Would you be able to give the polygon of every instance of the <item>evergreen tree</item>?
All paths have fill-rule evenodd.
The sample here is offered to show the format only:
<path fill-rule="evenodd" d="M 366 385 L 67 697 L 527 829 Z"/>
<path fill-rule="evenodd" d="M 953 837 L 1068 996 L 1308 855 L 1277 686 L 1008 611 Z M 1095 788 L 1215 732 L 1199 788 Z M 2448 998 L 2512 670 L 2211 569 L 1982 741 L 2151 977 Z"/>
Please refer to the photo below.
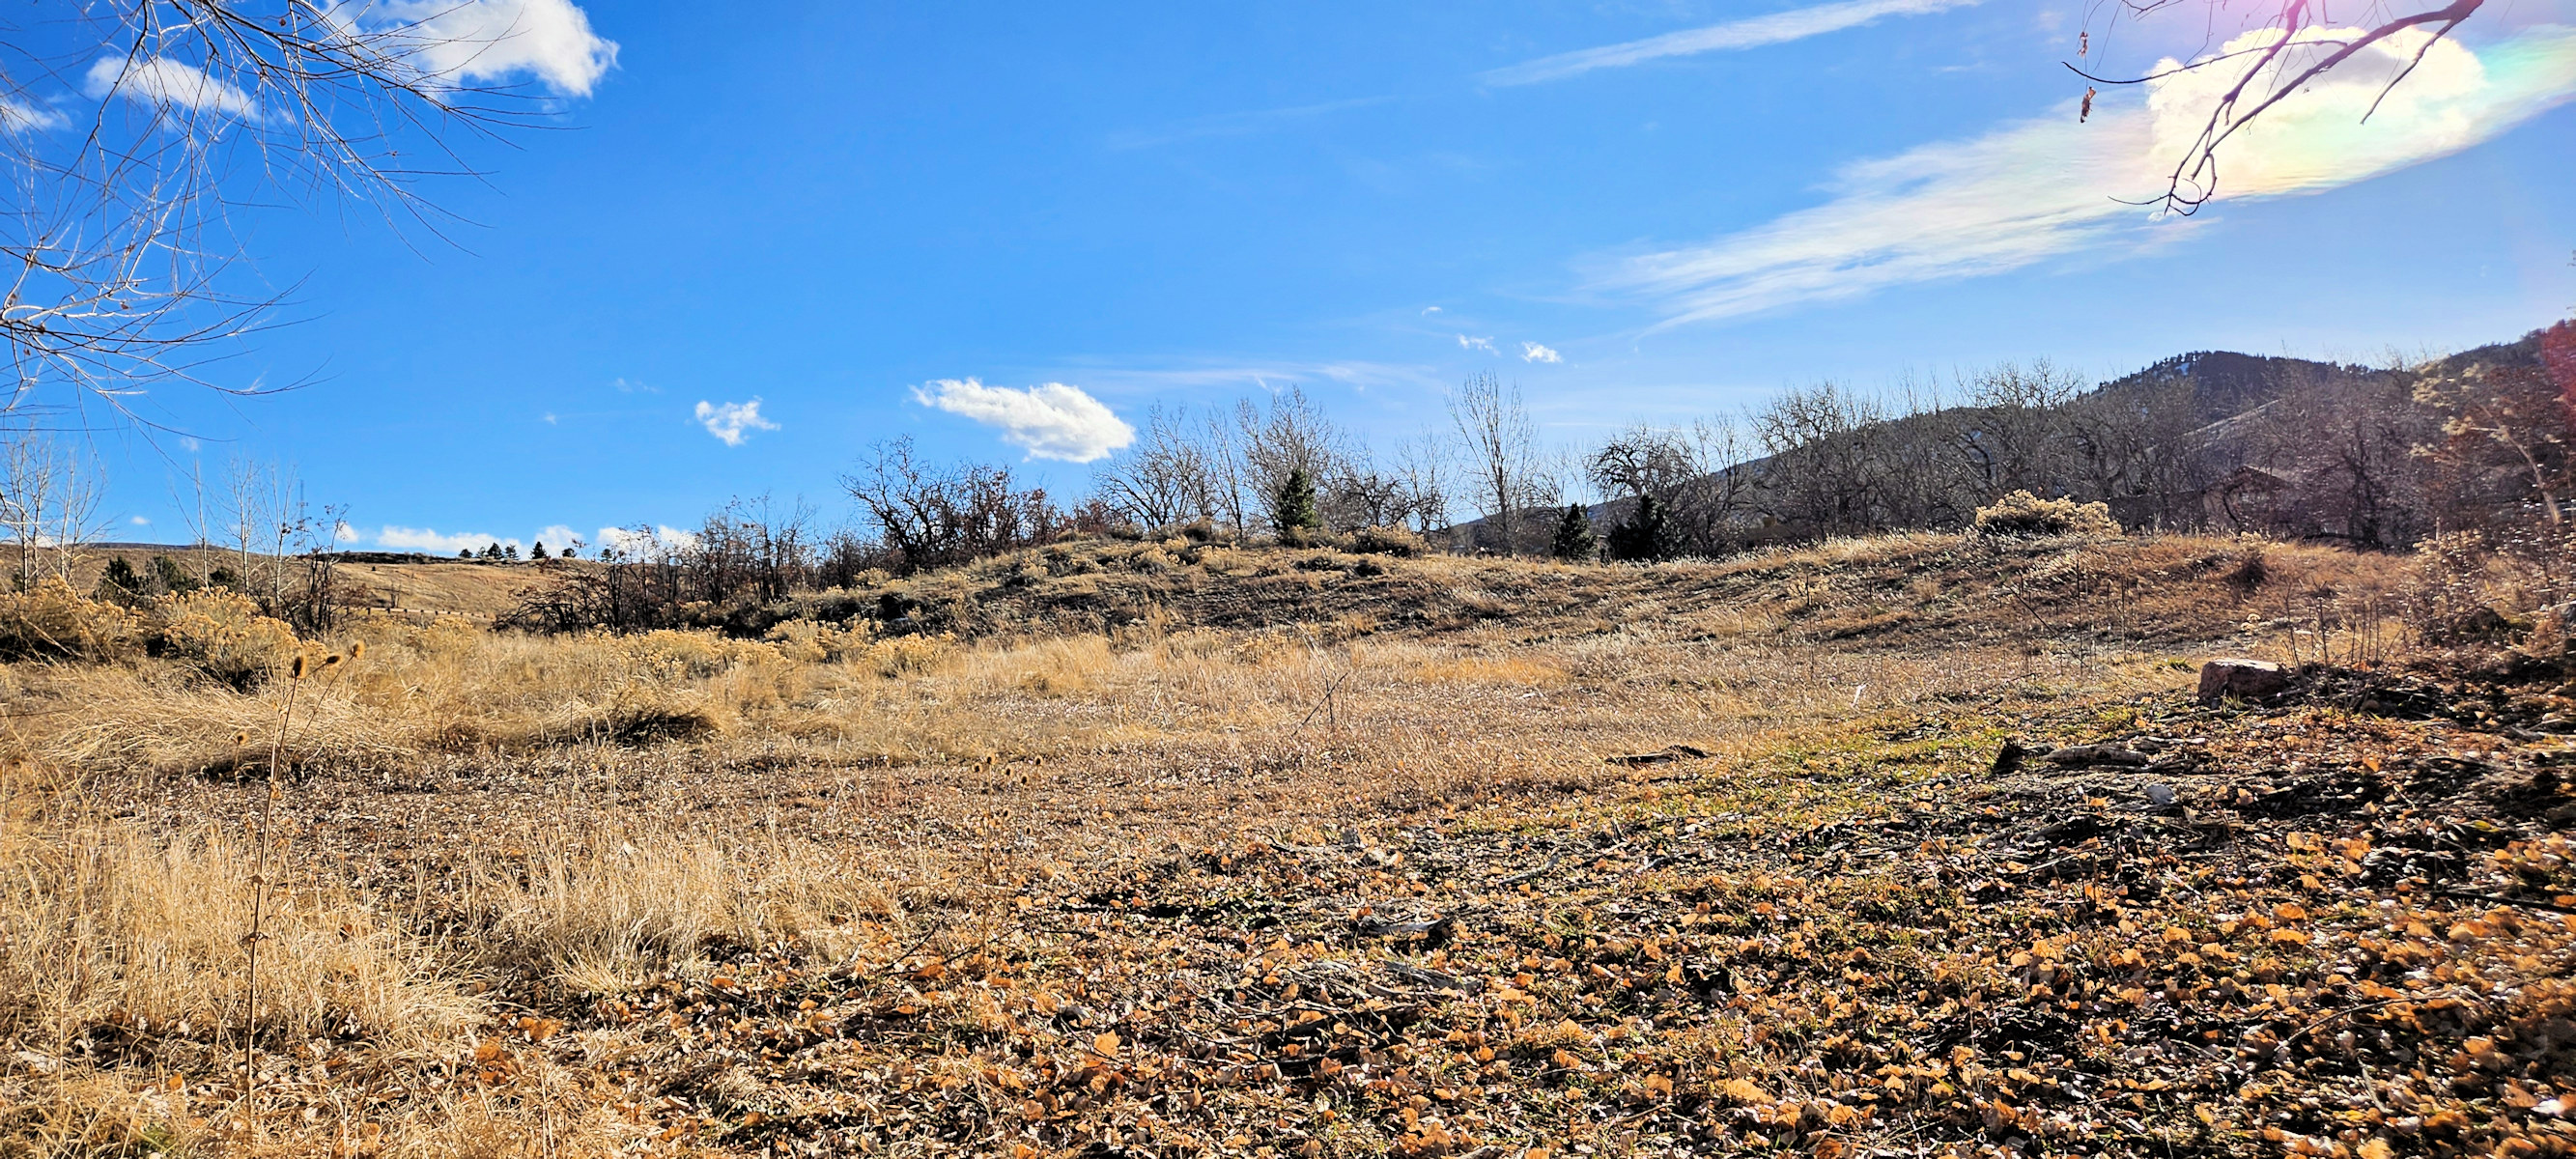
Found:
<path fill-rule="evenodd" d="M 487 545 L 482 554 L 482 558 L 486 560 L 499 560 L 502 556 L 502 549 L 500 543 L 494 542 Z"/>
<path fill-rule="evenodd" d="M 201 586 L 198 580 L 190 575 L 179 562 L 166 555 L 156 554 L 150 558 L 148 565 L 161 589 L 173 594 L 184 594 L 197 589 Z"/>
<path fill-rule="evenodd" d="M 529 554 L 529 559 L 542 561 L 549 558 L 545 545 L 540 541 L 536 541 Z"/>
<path fill-rule="evenodd" d="M 461 548 L 458 554 L 458 558 L 468 560 L 475 558 L 475 552 L 470 548 Z"/>
<path fill-rule="evenodd" d="M 1590 562 L 1596 557 L 1598 545 L 1590 520 L 1582 503 L 1569 503 L 1554 533 L 1551 552 L 1555 559 L 1570 562 Z"/>
<path fill-rule="evenodd" d="M 1284 538 L 1297 531 L 1319 529 L 1322 525 L 1316 487 L 1310 474 L 1302 467 L 1292 468 L 1274 499 L 1273 524 Z"/>
<path fill-rule="evenodd" d="M 519 558 L 519 550 L 516 544 L 514 543 L 502 548 L 503 558 L 514 561 Z"/>
<path fill-rule="evenodd" d="M 137 603 L 144 593 L 144 581 L 125 557 L 120 555 L 111 559 L 104 569 L 93 595 L 94 599 L 126 605 Z"/>
<path fill-rule="evenodd" d="M 1649 494 L 1640 496 L 1628 520 L 1614 526 L 1607 537 L 1609 552 L 1614 559 L 1641 562 L 1658 562 L 1673 559 L 1679 555 L 1681 546 L 1677 529 L 1672 525 L 1666 505 Z"/>

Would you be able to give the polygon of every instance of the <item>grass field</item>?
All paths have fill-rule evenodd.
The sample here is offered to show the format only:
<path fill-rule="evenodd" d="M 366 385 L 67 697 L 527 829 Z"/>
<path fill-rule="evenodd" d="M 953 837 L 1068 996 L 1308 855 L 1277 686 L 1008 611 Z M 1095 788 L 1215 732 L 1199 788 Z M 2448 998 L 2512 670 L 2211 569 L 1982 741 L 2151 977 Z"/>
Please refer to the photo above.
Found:
<path fill-rule="evenodd" d="M 673 631 L 626 638 L 495 636 L 468 622 L 365 621 L 316 648 L 313 674 L 239 693 L 168 662 L 8 664 L 0 870 L 0 1154 L 961 1154 L 1526 1155 L 1715 1153 L 2560 1154 L 2575 1146 L 2576 1002 L 2566 691 L 2417 666 L 2394 619 L 2413 561 L 2218 538 L 2016 541 L 1916 534 L 1641 570 L 1148 542 L 1063 545 L 886 586 L 917 635 L 790 623 L 760 642 Z M 2219 653 L 2329 661 L 2279 706 L 2201 705 L 2188 695 L 2199 661 Z M 255 1005 L 244 936 L 263 905 Z"/>

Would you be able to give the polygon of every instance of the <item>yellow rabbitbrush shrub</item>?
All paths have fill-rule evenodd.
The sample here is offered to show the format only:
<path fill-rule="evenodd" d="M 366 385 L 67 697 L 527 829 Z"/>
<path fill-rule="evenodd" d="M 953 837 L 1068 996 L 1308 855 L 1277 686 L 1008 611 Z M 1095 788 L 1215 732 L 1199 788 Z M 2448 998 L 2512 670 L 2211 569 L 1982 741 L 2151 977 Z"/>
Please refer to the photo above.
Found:
<path fill-rule="evenodd" d="M 47 578 L 28 590 L 0 593 L 0 660 L 51 657 L 103 660 L 129 655 L 140 649 L 144 626 L 140 617 L 118 605 L 84 598 L 61 578 Z"/>
<path fill-rule="evenodd" d="M 873 624 L 867 621 L 855 621 L 847 628 L 810 619 L 797 619 L 776 624 L 764 636 L 764 641 L 775 648 L 787 659 L 802 663 L 836 663 L 865 653 L 874 639 Z"/>
<path fill-rule="evenodd" d="M 246 596 L 229 590 L 208 589 L 160 599 L 151 607 L 156 648 L 161 654 L 191 661 L 208 674 L 239 689 L 253 688 L 287 666 L 302 649 L 293 629 L 284 622 L 262 614 L 257 604 Z"/>
<path fill-rule="evenodd" d="M 2017 536 L 2081 535 L 2088 536 L 2117 536 L 2123 531 L 2104 503 L 2079 503 L 2070 498 L 2042 499 L 2023 489 L 1999 498 L 1993 505 L 1977 509 L 1974 519 L 1977 530 L 1987 534 Z"/>

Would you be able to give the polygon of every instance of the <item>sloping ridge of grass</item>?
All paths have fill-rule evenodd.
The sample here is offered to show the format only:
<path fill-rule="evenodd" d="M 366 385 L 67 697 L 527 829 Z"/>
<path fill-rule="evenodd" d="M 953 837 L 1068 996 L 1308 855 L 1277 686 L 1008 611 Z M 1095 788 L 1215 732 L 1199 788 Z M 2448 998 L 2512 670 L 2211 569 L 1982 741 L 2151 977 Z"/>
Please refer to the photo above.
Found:
<path fill-rule="evenodd" d="M 2321 601 L 2396 597 L 2412 573 L 2411 559 L 2231 537 L 2167 535 L 2017 539 L 1962 533 L 1908 533 L 1756 551 L 1727 559 L 1632 566 L 1450 556 L 1393 557 L 1319 548 L 1239 547 L 1187 543 L 1090 541 L 1044 547 L 884 584 L 863 602 L 893 628 L 973 636 L 1111 630 L 1133 626 L 1242 629 L 1336 626 L 1347 635 L 1379 631 L 1437 633 L 1504 621 L 1530 639 L 1641 630 L 1684 636 L 1739 633 L 1746 625 L 1793 638 L 1901 645 L 2046 634 L 2095 636 L 2139 642 L 2205 640 L 2232 635 L 2248 617 L 2270 620 L 2314 615 Z"/>

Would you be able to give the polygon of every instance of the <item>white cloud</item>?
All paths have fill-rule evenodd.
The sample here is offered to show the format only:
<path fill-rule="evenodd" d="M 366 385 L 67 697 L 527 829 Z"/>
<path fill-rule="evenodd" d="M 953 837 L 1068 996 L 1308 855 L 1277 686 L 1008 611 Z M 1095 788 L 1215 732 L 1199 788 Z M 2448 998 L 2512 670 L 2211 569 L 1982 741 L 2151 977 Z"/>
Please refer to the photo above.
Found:
<path fill-rule="evenodd" d="M 695 545 L 698 540 L 694 533 L 667 525 L 648 528 L 601 527 L 594 542 L 603 550 L 612 550 L 634 558 L 648 558 Z"/>
<path fill-rule="evenodd" d="M 620 393 L 640 393 L 660 394 L 660 389 L 639 381 L 631 381 L 622 377 L 614 379 L 612 387 Z"/>
<path fill-rule="evenodd" d="M 616 61 L 618 45 L 595 34 L 583 9 L 567 0 L 370 0 L 334 6 L 334 16 L 375 32 L 398 28 L 397 41 L 407 60 L 432 84 L 448 86 L 509 82 L 530 75 L 559 95 L 586 96 Z"/>
<path fill-rule="evenodd" d="M 112 94 L 139 103 L 163 109 L 183 107 L 189 110 L 215 112 L 254 122 L 261 119 L 254 99 L 241 89 L 190 64 L 157 56 L 131 60 L 107 55 L 94 62 L 85 77 L 85 88 L 89 96 L 102 99 Z"/>
<path fill-rule="evenodd" d="M 51 110 L 6 97 L 0 97 L 0 133 L 17 133 L 58 127 L 66 123 L 66 118 Z"/>
<path fill-rule="evenodd" d="M 2213 95 L 2236 75 L 2221 68 L 2176 74 L 2151 84 L 2144 103 L 2098 104 L 2090 124 L 2079 124 L 2071 103 L 2051 118 L 2006 125 L 1976 139 L 1933 144 L 1843 167 L 1828 202 L 1707 243 L 1617 261 L 1599 280 L 1602 287 L 1646 296 L 1668 314 L 1664 326 L 1860 296 L 1892 286 L 2005 272 L 2075 251 L 2128 252 L 2175 236 L 2176 222 L 2130 202 L 2161 193 L 2177 159 L 2197 136 Z M 2576 95 L 2576 28 L 2534 28 L 2477 54 L 2448 39 L 2428 45 L 2422 32 L 2395 35 L 2317 80 L 2242 129 L 2221 150 L 2221 200 L 2293 196 L 2334 188 L 2472 147 Z M 2423 62 L 2365 124 L 2361 117 L 2389 80 L 2421 48 Z M 2259 44 L 2278 33 L 2257 31 L 2230 41 L 2223 52 Z M 2347 38 L 2353 30 L 2318 29 L 2301 38 Z"/>
<path fill-rule="evenodd" d="M 1462 333 L 1455 336 L 1458 344 L 1463 349 L 1481 349 L 1489 353 L 1498 353 L 1490 337 L 1471 337 Z"/>
<path fill-rule="evenodd" d="M 357 528 L 343 519 L 335 524 L 333 538 L 335 543 L 357 543 L 363 538 L 363 533 Z"/>
<path fill-rule="evenodd" d="M 1526 341 L 1521 344 L 1523 361 L 1533 363 L 1560 363 L 1563 359 L 1558 351 L 1539 343 Z"/>
<path fill-rule="evenodd" d="M 1443 312 L 1443 308 L 1435 305 L 1424 307 L 1420 312 L 1421 316 L 1426 316 Z"/>
<path fill-rule="evenodd" d="M 550 545 L 550 550 L 563 548 L 571 545 L 582 537 L 567 525 L 557 524 L 548 526 L 534 533 L 533 541 Z"/>
<path fill-rule="evenodd" d="M 130 523 L 135 526 L 149 526 L 152 521 L 148 518 L 140 515 L 130 516 Z"/>
<path fill-rule="evenodd" d="M 450 556 L 464 550 L 479 552 L 491 544 L 498 543 L 506 547 L 521 546 L 521 540 L 480 533 L 440 533 L 430 529 L 385 525 L 376 534 L 376 544 L 390 549 L 419 551 Z"/>
<path fill-rule="evenodd" d="M 1134 438 L 1133 428 L 1080 388 L 1055 381 L 1021 390 L 986 386 L 974 378 L 933 381 L 912 391 L 916 402 L 1001 429 L 1004 441 L 1026 450 L 1031 457 L 1081 463 L 1094 461 L 1128 445 Z"/>
<path fill-rule="evenodd" d="M 759 415 L 761 398 L 755 397 L 747 402 L 714 404 L 703 400 L 696 404 L 694 413 L 697 421 L 712 435 L 729 446 L 741 446 L 752 430 L 777 430 L 782 428 Z"/>
<path fill-rule="evenodd" d="M 1511 86 L 1561 79 L 1601 68 L 1627 66 L 1658 58 L 1753 48 L 1792 41 L 1866 24 L 1891 15 L 1920 15 L 1976 4 L 1981 0 L 1847 0 L 1547 57 L 1485 72 L 1480 79 L 1491 85 Z"/>

